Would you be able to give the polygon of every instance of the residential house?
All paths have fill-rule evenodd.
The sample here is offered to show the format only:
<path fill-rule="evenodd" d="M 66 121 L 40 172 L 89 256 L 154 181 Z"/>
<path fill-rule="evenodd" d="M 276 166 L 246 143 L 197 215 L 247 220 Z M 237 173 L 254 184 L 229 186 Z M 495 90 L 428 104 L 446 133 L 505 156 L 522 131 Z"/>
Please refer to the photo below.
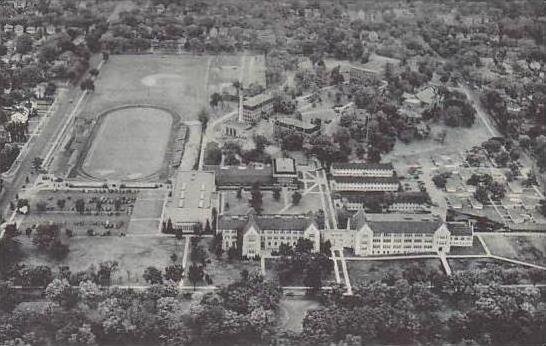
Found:
<path fill-rule="evenodd" d="M 233 216 L 221 215 L 218 217 L 217 228 L 217 232 L 222 234 L 223 245 L 223 249 L 227 250 L 232 247 L 237 247 L 241 246 L 242 256 L 251 258 L 268 254 L 279 250 L 281 244 L 285 244 L 294 246 L 299 239 L 302 238 L 311 240 L 313 244 L 313 251 L 318 252 L 320 249 L 320 231 L 313 217 L 305 214 L 301 215 L 284 214 L 272 215 L 251 215 L 237 215 Z"/>

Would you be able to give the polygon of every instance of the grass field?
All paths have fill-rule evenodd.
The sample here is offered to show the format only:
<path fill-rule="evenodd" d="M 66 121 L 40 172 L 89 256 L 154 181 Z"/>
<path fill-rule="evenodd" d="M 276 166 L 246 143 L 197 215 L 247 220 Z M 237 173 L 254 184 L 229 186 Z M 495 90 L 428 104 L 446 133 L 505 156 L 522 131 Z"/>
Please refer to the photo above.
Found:
<path fill-rule="evenodd" d="M 201 108 L 208 106 L 208 99 L 207 88 L 210 57 L 194 56 L 117 55 L 113 55 L 104 65 L 95 84 L 96 88 L 83 110 L 82 114 L 94 117 L 106 110 L 124 105 L 139 104 L 148 104 L 162 106 L 170 109 L 177 113 L 184 119 L 194 119 Z"/>
<path fill-rule="evenodd" d="M 473 258 L 471 259 L 448 259 L 448 262 L 453 272 L 463 271 L 477 269 L 483 269 L 493 265 L 501 265 L 504 269 L 517 268 L 525 268 L 514 264 L 491 258 L 483 258 L 477 259 Z"/>
<path fill-rule="evenodd" d="M 171 115 L 166 111 L 154 108 L 132 107 L 116 110 L 104 116 L 92 144 L 83 163 L 82 169 L 91 176 L 103 179 L 138 179 L 152 175 L 161 169 L 166 151 L 173 120 Z"/>
<path fill-rule="evenodd" d="M 43 264 L 55 269 L 59 266 L 69 266 L 72 272 L 86 270 L 91 265 L 96 265 L 103 261 L 118 261 L 119 269 L 114 276 L 113 284 L 145 284 L 142 275 L 147 266 L 154 266 L 162 271 L 168 265 L 172 263 L 170 256 L 175 252 L 180 260 L 183 256 L 184 240 L 178 240 L 173 237 L 112 237 L 80 237 L 63 240 L 69 244 L 70 251 L 67 257 L 61 261 L 54 261 L 45 254 L 36 250 L 29 239 L 23 237 L 22 248 L 26 255 L 25 263 L 36 265 Z"/>
<path fill-rule="evenodd" d="M 546 238 L 544 237 L 507 236 L 495 235 L 486 235 L 482 236 L 491 253 L 495 255 L 509 258 L 544 266 L 546 266 L 546 260 L 545 256 L 546 252 Z"/>
<path fill-rule="evenodd" d="M 370 261 L 347 261 L 347 267 L 350 279 L 352 283 L 375 281 L 383 279 L 386 273 L 392 270 L 398 270 L 402 271 L 413 265 L 417 265 L 427 271 L 434 271 L 443 272 L 443 268 L 439 259 L 422 259 L 418 260 L 386 260 L 382 261 L 378 260 Z"/>
<path fill-rule="evenodd" d="M 302 323 L 308 311 L 320 308 L 321 304 L 315 300 L 299 297 L 286 297 L 281 300 L 279 308 L 279 329 L 295 332 L 302 332 Z"/>

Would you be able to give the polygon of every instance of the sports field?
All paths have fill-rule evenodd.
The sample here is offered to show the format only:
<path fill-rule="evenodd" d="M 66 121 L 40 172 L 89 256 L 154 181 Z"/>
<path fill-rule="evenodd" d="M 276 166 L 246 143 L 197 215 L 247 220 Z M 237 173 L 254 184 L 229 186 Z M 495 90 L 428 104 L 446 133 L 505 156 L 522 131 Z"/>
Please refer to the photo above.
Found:
<path fill-rule="evenodd" d="M 116 110 L 103 116 L 96 134 L 90 147 L 82 166 L 83 170 L 91 176 L 103 179 L 137 179 L 149 176 L 160 170 L 166 151 L 173 119 L 169 113 L 163 110 L 155 108 L 133 107 Z"/>

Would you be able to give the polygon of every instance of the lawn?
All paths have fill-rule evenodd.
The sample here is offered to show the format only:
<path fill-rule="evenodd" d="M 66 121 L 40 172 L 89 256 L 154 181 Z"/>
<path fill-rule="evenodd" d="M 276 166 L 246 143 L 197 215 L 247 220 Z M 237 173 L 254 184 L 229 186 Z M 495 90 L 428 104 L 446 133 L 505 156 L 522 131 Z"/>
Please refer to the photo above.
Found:
<path fill-rule="evenodd" d="M 86 155 L 82 168 L 87 174 L 100 179 L 137 179 L 150 176 L 157 172 L 161 169 L 167 150 L 173 119 L 168 112 L 160 109 L 147 107 L 130 107 L 116 110 L 103 116 L 99 121 L 99 127 L 92 139 L 92 143 Z"/>
<path fill-rule="evenodd" d="M 53 260 L 46 255 L 36 250 L 29 239 L 22 237 L 22 248 L 26 255 L 25 263 L 36 265 L 43 264 L 55 269 L 59 266 L 69 266 L 72 272 L 82 271 L 103 261 L 115 261 L 119 262 L 119 268 L 114 277 L 113 284 L 132 284 L 145 285 L 142 275 L 147 266 L 153 266 L 163 271 L 166 266 L 172 263 L 170 258 L 173 253 L 177 254 L 179 263 L 183 257 L 184 245 L 184 240 L 178 240 L 173 237 L 120 237 L 112 236 L 108 237 L 80 237 L 63 240 L 69 244 L 70 252 L 64 260 L 58 261 Z"/>
<path fill-rule="evenodd" d="M 225 209 L 224 212 L 227 215 L 236 215 L 247 214 L 251 208 L 248 202 L 251 198 L 251 195 L 249 191 L 242 191 L 242 198 L 238 200 L 236 191 L 222 191 L 223 199 L 223 208 L 227 202 L 229 205 L 229 209 Z M 282 191 L 279 201 L 276 201 L 273 197 L 273 192 L 269 191 L 262 191 L 263 201 L 263 209 L 262 214 L 274 214 L 279 212 L 284 206 L 284 194 Z"/>
<path fill-rule="evenodd" d="M 103 66 L 95 84 L 96 88 L 82 110 L 82 114 L 89 115 L 93 117 L 107 110 L 124 105 L 139 104 L 146 104 L 162 106 L 170 109 L 177 113 L 184 119 L 194 119 L 201 108 L 208 106 L 208 93 L 207 89 L 209 64 L 211 57 L 203 56 L 167 56 L 145 55 L 113 55 Z"/>
<path fill-rule="evenodd" d="M 545 256 L 546 252 L 546 238 L 541 236 L 529 237 L 524 236 L 496 235 L 484 235 L 483 238 L 487 246 L 492 254 L 499 256 L 518 260 L 543 266 L 546 266 L 546 260 Z"/>
<path fill-rule="evenodd" d="M 209 253 L 209 245 L 213 238 L 202 238 L 199 243 L 204 248 L 208 255 L 205 271 L 212 281 L 212 285 L 219 286 L 225 286 L 234 282 L 241 278 L 240 272 L 245 269 L 251 273 L 257 272 L 261 273 L 260 265 L 260 261 L 249 260 L 245 261 L 239 260 L 228 260 L 225 252 L 220 260 L 213 254 Z M 188 268 L 191 264 L 191 244 L 190 246 L 190 252 L 188 255 Z M 208 285 L 203 281 L 197 284 L 199 286 Z M 189 280 L 187 285 L 190 285 Z"/>
<path fill-rule="evenodd" d="M 489 267 L 493 265 L 501 265 L 504 269 L 517 268 L 524 268 L 520 266 L 499 260 L 491 258 L 481 258 L 479 259 L 448 259 L 448 262 L 453 272 L 464 271 L 478 269 L 483 269 Z"/>
<path fill-rule="evenodd" d="M 276 264 L 277 259 L 273 258 L 267 258 L 265 261 L 265 265 L 266 273 L 265 278 L 271 280 L 278 281 L 278 276 Z M 301 286 L 305 286 L 303 280 L 303 275 L 297 275 L 292 277 L 292 281 L 284 284 L 284 286 L 294 286 L 298 287 Z M 333 267 L 332 265 L 332 270 L 326 274 L 322 281 L 322 285 L 325 286 L 335 283 L 335 276 Z M 340 269 L 341 272 L 341 266 Z"/>
<path fill-rule="evenodd" d="M 347 260 L 347 266 L 348 272 L 352 283 L 375 281 L 380 281 L 385 275 L 385 274 L 392 270 L 398 270 L 402 271 L 413 265 L 417 265 L 423 268 L 427 271 L 434 271 L 443 272 L 443 268 L 439 259 L 425 259 L 417 260 L 369 260 L 364 261 L 360 260 L 355 261 Z"/>

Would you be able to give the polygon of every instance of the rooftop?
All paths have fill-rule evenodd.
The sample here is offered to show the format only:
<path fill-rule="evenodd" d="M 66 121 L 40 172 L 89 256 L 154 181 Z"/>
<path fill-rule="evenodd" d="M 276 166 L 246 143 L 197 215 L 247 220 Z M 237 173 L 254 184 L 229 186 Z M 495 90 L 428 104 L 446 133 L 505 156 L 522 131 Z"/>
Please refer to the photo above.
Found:
<path fill-rule="evenodd" d="M 343 163 L 336 163 L 331 164 L 331 169 L 343 169 L 366 170 L 394 170 L 392 163 L 361 163 L 357 162 Z"/>
<path fill-rule="evenodd" d="M 215 181 L 218 186 L 249 186 L 255 183 L 258 183 L 262 185 L 268 185 L 273 183 L 273 176 L 272 178 L 273 170 L 271 165 L 249 165 L 245 166 L 208 166 L 204 167 L 204 170 L 215 171 Z"/>
<path fill-rule="evenodd" d="M 472 226 L 470 225 L 466 222 L 449 222 L 448 221 L 447 226 L 452 236 L 471 236 L 473 235 Z"/>
<path fill-rule="evenodd" d="M 238 229 L 243 230 L 251 220 L 260 230 L 297 230 L 302 231 L 311 225 L 314 221 L 313 217 L 305 214 L 299 214 L 295 215 L 289 214 L 266 214 L 264 215 L 234 215 L 230 216 L 224 215 L 220 215 L 218 219 L 218 229 L 223 230 L 236 230 Z"/>
<path fill-rule="evenodd" d="M 259 106 L 273 99 L 272 95 L 265 93 L 264 93 L 248 98 L 242 102 L 244 107 L 254 108 Z"/>
<path fill-rule="evenodd" d="M 374 233 L 429 233 L 431 234 L 438 230 L 443 223 L 441 219 L 435 217 L 410 214 L 366 214 L 363 212 L 358 212 L 351 220 L 351 228 L 355 229 L 360 228 L 363 223 L 366 223 Z"/>
<path fill-rule="evenodd" d="M 274 172 L 277 173 L 284 173 L 293 174 L 297 173 L 296 171 L 295 160 L 291 158 L 279 158 L 274 160 Z"/>
<path fill-rule="evenodd" d="M 301 128 L 305 130 L 312 130 L 316 128 L 318 126 L 313 124 L 305 122 L 302 121 L 294 118 L 286 117 L 280 117 L 282 118 L 277 118 L 276 121 L 284 124 L 292 126 Z"/>
<path fill-rule="evenodd" d="M 362 184 L 366 183 L 387 184 L 399 184 L 399 180 L 398 177 L 378 177 L 356 176 L 336 176 L 332 179 L 338 183 L 358 183 Z"/>
<path fill-rule="evenodd" d="M 172 219 L 173 223 L 200 221 L 204 221 L 209 218 L 215 196 L 215 172 L 189 171 L 183 171 L 178 173 L 175 185 L 173 189 L 172 199 L 169 204 L 167 210 L 168 216 Z"/>

